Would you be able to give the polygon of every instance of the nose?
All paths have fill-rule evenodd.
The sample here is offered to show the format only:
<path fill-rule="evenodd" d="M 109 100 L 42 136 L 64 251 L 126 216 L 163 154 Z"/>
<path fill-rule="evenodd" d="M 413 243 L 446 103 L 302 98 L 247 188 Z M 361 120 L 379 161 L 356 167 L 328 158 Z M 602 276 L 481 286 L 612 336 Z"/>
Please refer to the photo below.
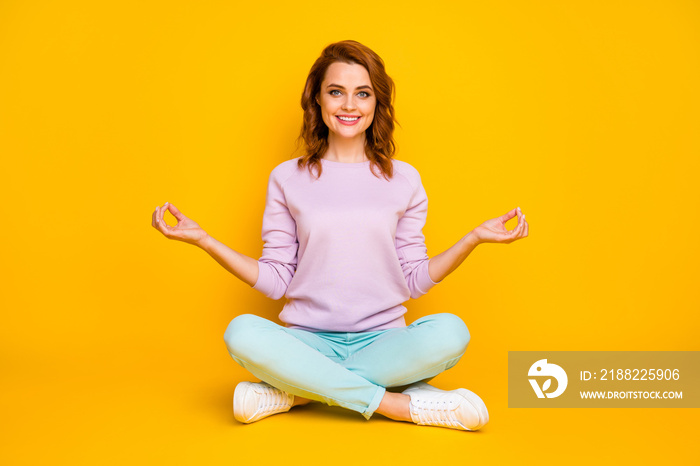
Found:
<path fill-rule="evenodd" d="M 345 100 L 344 98 L 343 106 L 342 106 L 344 110 L 353 110 L 357 107 L 356 106 L 354 102 L 354 97 L 350 94 L 348 94 L 346 98 Z"/>

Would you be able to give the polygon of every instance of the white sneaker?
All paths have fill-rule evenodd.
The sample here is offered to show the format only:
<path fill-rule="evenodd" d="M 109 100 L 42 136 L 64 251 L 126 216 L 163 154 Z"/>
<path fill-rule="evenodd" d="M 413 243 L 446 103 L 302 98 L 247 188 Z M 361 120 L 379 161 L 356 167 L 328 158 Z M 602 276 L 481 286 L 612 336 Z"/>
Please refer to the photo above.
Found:
<path fill-rule="evenodd" d="M 464 388 L 448 391 L 441 390 L 424 382 L 419 382 L 410 386 L 401 393 L 407 394 L 411 397 L 410 406 L 410 413 L 412 421 L 419 425 L 437 426 L 472 431 L 478 430 L 488 422 L 489 418 L 487 409 L 483 401 L 474 393 Z"/>
<path fill-rule="evenodd" d="M 271 415 L 289 411 L 294 401 L 294 395 L 288 393 L 264 383 L 241 382 L 236 386 L 233 398 L 233 410 L 235 419 L 243 423 L 251 423 Z"/>

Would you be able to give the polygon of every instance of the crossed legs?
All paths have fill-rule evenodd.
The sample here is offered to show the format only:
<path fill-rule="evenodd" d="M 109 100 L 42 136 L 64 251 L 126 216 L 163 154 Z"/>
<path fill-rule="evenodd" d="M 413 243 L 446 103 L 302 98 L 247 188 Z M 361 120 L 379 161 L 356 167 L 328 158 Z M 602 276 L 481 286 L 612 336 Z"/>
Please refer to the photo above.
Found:
<path fill-rule="evenodd" d="M 232 320 L 223 337 L 233 359 L 258 378 L 272 386 L 295 396 L 295 404 L 302 404 L 307 400 L 316 400 L 332 406 L 339 406 L 359 412 L 368 420 L 375 411 L 395 420 L 411 420 L 408 411 L 409 395 L 390 392 L 385 388 L 405 386 L 423 380 L 428 380 L 456 364 L 464 353 L 469 341 L 469 333 L 463 321 L 453 314 L 443 313 L 422 317 L 406 327 L 375 332 L 355 333 L 317 333 L 283 327 L 263 318 L 248 314 L 241 315 Z"/>

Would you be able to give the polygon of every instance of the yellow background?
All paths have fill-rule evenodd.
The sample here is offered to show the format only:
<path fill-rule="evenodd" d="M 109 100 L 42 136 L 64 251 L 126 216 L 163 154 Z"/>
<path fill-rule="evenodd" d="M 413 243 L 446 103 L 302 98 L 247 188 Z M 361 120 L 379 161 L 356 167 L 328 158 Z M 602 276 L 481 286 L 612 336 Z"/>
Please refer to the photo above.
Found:
<path fill-rule="evenodd" d="M 398 464 L 495 463 L 595 463 L 691 461 L 700 417 L 694 409 L 507 409 L 507 350 L 699 350 L 698 333 L 700 122 L 700 6 L 696 1 L 325 2 L 123 1 L 5 1 L 0 2 L 0 112 L 2 285 L 0 339 L 0 464 L 247 464 L 394 461 Z M 232 317 L 251 312 L 274 319 L 282 307 L 236 279 L 198 248 L 167 239 L 150 226 L 153 208 L 169 200 L 223 243 L 257 259 L 262 249 L 260 233 L 267 178 L 272 167 L 292 157 L 301 120 L 300 94 L 310 66 L 327 43 L 351 38 L 379 52 L 397 84 L 398 157 L 419 169 L 431 203 L 425 232 L 430 256 L 438 254 L 483 221 L 520 206 L 531 224 L 530 237 L 510 245 L 480 245 L 461 267 L 421 299 L 407 303 L 409 321 L 432 312 L 455 312 L 467 322 L 473 338 L 462 362 L 433 381 L 441 388 L 467 387 L 482 396 L 492 420 L 480 433 L 414 426 L 315 404 L 247 426 L 236 423 L 230 403 L 236 382 L 250 378 L 227 354 L 222 335 Z"/>

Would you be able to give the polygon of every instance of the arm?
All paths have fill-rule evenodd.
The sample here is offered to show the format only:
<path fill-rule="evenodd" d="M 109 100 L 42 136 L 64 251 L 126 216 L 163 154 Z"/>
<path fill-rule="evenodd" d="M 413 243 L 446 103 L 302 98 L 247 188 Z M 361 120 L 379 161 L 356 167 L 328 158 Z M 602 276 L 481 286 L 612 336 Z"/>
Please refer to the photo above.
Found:
<path fill-rule="evenodd" d="M 206 236 L 195 244 L 206 252 L 228 271 L 241 280 L 250 286 L 254 286 L 258 278 L 259 272 L 258 261 L 234 250 L 207 234 Z"/>
<path fill-rule="evenodd" d="M 443 252 L 431 258 L 429 262 L 429 275 L 433 281 L 439 282 L 456 269 L 469 255 L 476 247 L 479 243 L 473 231 L 462 238 L 455 244 L 451 247 Z"/>
<path fill-rule="evenodd" d="M 422 229 L 426 223 L 428 204 L 427 196 L 418 174 L 414 169 L 406 171 L 413 188 L 413 193 L 408 207 L 398 222 L 396 232 L 396 248 L 400 264 L 409 289 L 411 298 L 416 299 L 426 293 L 439 282 L 432 279 L 429 273 L 429 259 Z"/>
<path fill-rule="evenodd" d="M 152 216 L 152 226 L 169 238 L 198 246 L 206 252 L 228 271 L 241 280 L 272 299 L 278 299 L 284 295 L 296 269 L 298 243 L 296 237 L 296 224 L 287 207 L 278 170 L 273 170 L 269 180 L 263 224 L 262 236 L 265 243 L 262 256 L 258 261 L 234 250 L 210 236 L 194 221 L 183 214 L 173 205 L 168 203 L 161 207 L 157 207 Z M 175 226 L 169 226 L 163 218 L 166 209 L 179 221 Z"/>
<path fill-rule="evenodd" d="M 486 221 L 463 237 L 452 247 L 430 259 L 429 272 L 432 280 L 441 281 L 459 266 L 479 244 L 488 242 L 501 243 L 508 243 L 527 236 L 529 232 L 529 226 L 524 216 L 518 207 L 500 217 Z M 509 232 L 505 227 L 505 222 L 518 215 L 518 226 Z"/>
<path fill-rule="evenodd" d="M 262 237 L 264 244 L 262 256 L 257 262 L 258 270 L 257 278 L 252 287 L 272 299 L 278 299 L 285 295 L 288 287 L 295 273 L 297 265 L 298 242 L 296 232 L 296 222 L 289 211 L 283 188 L 283 184 L 289 176 L 289 165 L 280 165 L 270 173 L 267 191 L 265 211 L 263 216 Z"/>
<path fill-rule="evenodd" d="M 168 202 L 163 206 L 158 206 L 152 216 L 152 226 L 157 229 L 168 238 L 197 246 L 205 251 L 227 270 L 244 282 L 252 286 L 256 282 L 258 275 L 258 265 L 256 260 L 235 251 L 212 237 L 193 220 L 184 215 L 178 208 Z M 177 220 L 177 224 L 173 226 L 168 225 L 163 218 L 166 210 L 170 212 Z"/>
<path fill-rule="evenodd" d="M 264 242 L 262 257 L 257 260 L 237 252 L 208 235 L 197 244 L 230 272 L 249 285 L 272 299 L 278 299 L 284 296 L 296 270 L 298 244 L 296 236 L 296 224 L 287 207 L 282 185 L 283 179 L 279 170 L 273 170 L 269 178 L 266 199 L 266 203 L 263 219 L 262 238 Z"/>

